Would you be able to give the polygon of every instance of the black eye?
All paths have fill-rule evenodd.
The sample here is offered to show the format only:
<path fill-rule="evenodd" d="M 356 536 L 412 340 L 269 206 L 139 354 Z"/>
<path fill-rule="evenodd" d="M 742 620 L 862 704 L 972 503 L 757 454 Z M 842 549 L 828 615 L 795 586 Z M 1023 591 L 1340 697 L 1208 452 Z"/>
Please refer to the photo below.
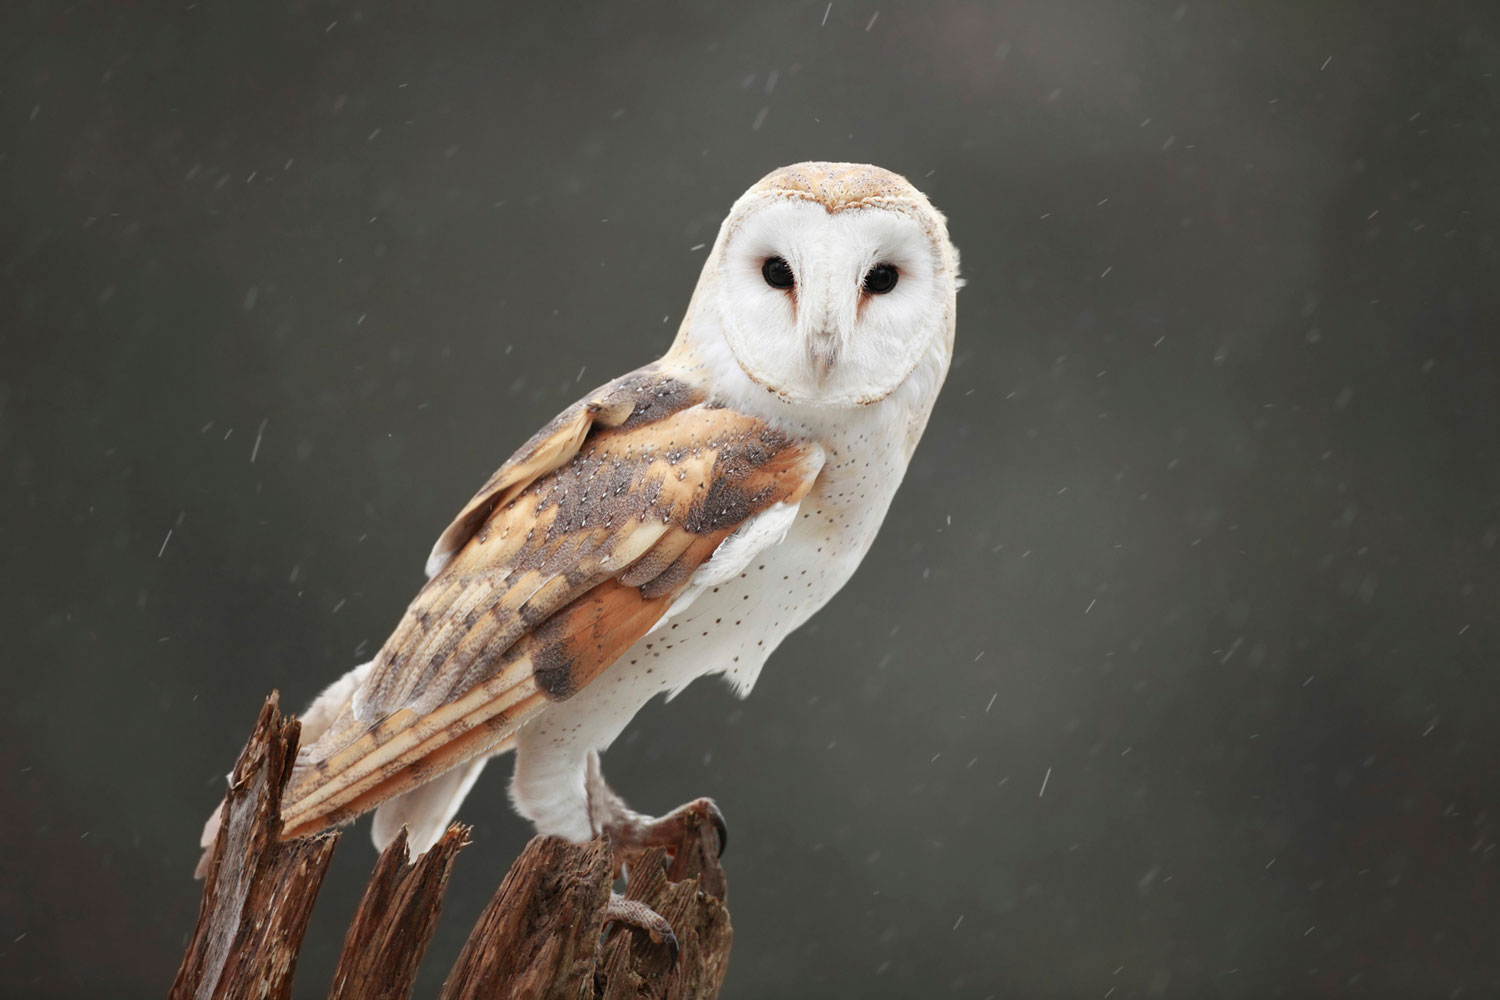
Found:
<path fill-rule="evenodd" d="M 772 256 L 765 261 L 762 268 L 762 274 L 767 284 L 774 288 L 781 289 L 791 289 L 795 283 L 795 276 L 789 264 L 784 258 L 777 256 Z"/>
<path fill-rule="evenodd" d="M 866 274 L 863 284 L 865 291 L 871 294 L 884 294 L 889 292 L 897 285 L 898 273 L 896 268 L 889 264 L 879 264 L 874 267 Z"/>

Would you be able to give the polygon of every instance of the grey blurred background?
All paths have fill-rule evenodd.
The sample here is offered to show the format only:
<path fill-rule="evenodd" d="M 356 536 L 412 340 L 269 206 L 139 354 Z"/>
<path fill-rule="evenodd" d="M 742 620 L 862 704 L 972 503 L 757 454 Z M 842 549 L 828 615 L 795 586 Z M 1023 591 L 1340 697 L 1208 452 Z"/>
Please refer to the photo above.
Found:
<path fill-rule="evenodd" d="M 772 167 L 809 157 L 873 161 L 908 175 L 948 214 L 965 270 L 956 365 L 882 536 L 851 586 L 773 658 L 749 702 L 708 681 L 644 712 L 608 757 L 614 784 L 646 811 L 713 794 L 734 827 L 728 863 L 737 940 L 726 997 L 1458 997 L 1500 990 L 1500 735 L 1496 735 L 1500 513 L 1500 251 L 1500 10 L 1482 3 L 874 3 L 649 4 L 33 3 L 0 13 L 0 636 L 0 992 L 9 997 L 162 996 L 197 910 L 196 837 L 265 693 L 278 687 L 292 709 L 376 649 L 419 583 L 425 552 L 450 515 L 529 432 L 592 386 L 657 356 L 668 344 L 720 219 L 735 196 Z M 459 865 L 420 993 L 429 997 L 528 830 L 507 808 L 505 761 L 488 771 L 462 814 L 477 830 Z M 319 997 L 373 855 L 363 824 L 341 845 L 300 966 L 299 995 Z"/>

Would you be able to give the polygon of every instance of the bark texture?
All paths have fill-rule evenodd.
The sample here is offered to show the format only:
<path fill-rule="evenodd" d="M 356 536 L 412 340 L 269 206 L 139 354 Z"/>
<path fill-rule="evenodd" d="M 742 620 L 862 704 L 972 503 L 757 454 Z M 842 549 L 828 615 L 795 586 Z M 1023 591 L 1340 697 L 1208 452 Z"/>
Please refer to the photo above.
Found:
<path fill-rule="evenodd" d="M 280 801 L 295 759 L 300 722 L 281 719 L 275 692 L 264 703 L 251 736 L 233 770 L 222 810 L 220 828 L 206 872 L 198 922 L 169 995 L 170 1000 L 210 1000 L 214 998 L 289 998 L 296 960 L 311 911 L 339 835 L 333 834 L 289 842 L 281 841 Z"/>
<path fill-rule="evenodd" d="M 405 830 L 382 852 L 347 933 L 330 993 L 330 1000 L 403 1000 L 410 995 L 420 962 L 435 931 L 454 859 L 467 841 L 468 828 L 454 824 L 433 847 L 410 864 Z"/>
<path fill-rule="evenodd" d="M 717 996 L 727 970 L 732 937 L 725 876 L 717 856 L 718 838 L 707 810 L 695 806 L 688 810 L 683 841 L 673 850 L 617 851 L 606 837 L 578 846 L 551 838 L 534 837 L 515 861 L 475 926 L 441 990 L 441 1000 L 552 1000 L 707 1000 Z M 281 719 L 274 692 L 263 706 L 251 737 L 233 771 L 216 842 L 207 865 L 198 920 L 169 996 L 170 1000 L 287 999 L 307 922 L 339 836 L 335 833 L 283 841 L 280 803 L 296 756 L 299 722 Z M 431 850 L 411 862 L 404 833 L 381 854 L 347 931 L 329 1000 L 403 1000 L 410 996 L 420 963 L 433 936 L 455 859 L 467 842 L 468 829 L 455 824 Z M 648 907 L 672 925 L 681 953 L 674 964 L 670 944 L 623 924 L 608 925 L 609 912 L 639 912 L 638 908 L 611 906 L 612 891 L 623 867 L 629 878 L 625 898 Z"/>

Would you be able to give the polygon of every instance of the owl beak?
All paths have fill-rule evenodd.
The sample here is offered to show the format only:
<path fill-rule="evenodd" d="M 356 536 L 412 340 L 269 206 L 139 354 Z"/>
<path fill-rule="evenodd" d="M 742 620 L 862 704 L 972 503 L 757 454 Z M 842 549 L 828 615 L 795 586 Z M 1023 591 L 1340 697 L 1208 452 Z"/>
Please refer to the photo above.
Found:
<path fill-rule="evenodd" d="M 825 329 L 812 333 L 808 340 L 808 360 L 814 373 L 817 385 L 821 388 L 825 385 L 838 361 L 838 338 L 833 331 Z"/>

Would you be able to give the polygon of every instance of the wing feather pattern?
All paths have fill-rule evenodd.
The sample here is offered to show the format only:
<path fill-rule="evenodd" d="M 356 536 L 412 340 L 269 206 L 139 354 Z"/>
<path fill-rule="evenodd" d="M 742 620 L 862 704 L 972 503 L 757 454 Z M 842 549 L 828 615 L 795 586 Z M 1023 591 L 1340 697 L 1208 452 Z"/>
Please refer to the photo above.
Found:
<path fill-rule="evenodd" d="M 506 747 L 521 726 L 550 703 L 573 696 L 653 628 L 716 549 L 743 524 L 777 504 L 800 502 L 821 468 L 821 449 L 799 444 L 753 416 L 713 405 L 684 383 L 647 368 L 610 384 L 564 413 L 499 470 L 442 534 L 428 566 L 433 573 L 381 650 L 351 703 L 320 738 L 301 753 L 284 804 L 285 836 L 303 835 L 345 821 L 475 756 Z"/>

